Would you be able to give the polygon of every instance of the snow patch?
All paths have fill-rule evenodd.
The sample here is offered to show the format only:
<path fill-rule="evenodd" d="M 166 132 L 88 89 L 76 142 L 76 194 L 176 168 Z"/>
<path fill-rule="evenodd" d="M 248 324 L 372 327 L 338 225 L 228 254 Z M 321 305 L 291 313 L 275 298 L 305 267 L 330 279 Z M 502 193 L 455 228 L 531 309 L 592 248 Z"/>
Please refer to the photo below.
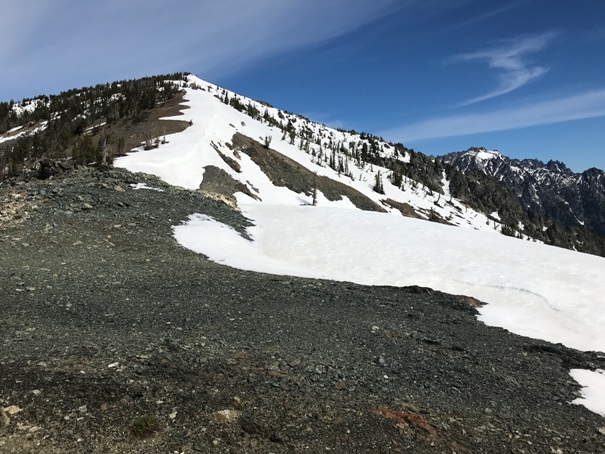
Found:
<path fill-rule="evenodd" d="M 489 325 L 502 327 L 519 334 L 552 342 L 561 342 L 570 347 L 585 350 L 605 351 L 605 304 L 600 296 L 605 292 L 605 259 L 563 249 L 467 229 L 462 229 L 399 216 L 332 207 L 310 207 L 240 203 L 241 210 L 256 224 L 249 232 L 254 241 L 254 247 L 229 249 L 229 253 L 220 255 L 216 260 L 242 269 L 292 275 L 298 269 L 301 276 L 333 279 L 369 285 L 420 285 L 449 293 L 469 295 L 487 303 L 480 311 L 479 319 Z M 195 247 L 187 243 L 182 244 L 215 260 L 212 250 L 230 248 L 237 240 L 229 240 L 223 246 L 209 232 L 199 229 Z M 270 269 L 265 267 L 265 262 L 271 263 Z"/>
<path fill-rule="evenodd" d="M 492 150 L 480 149 L 481 150 L 474 151 L 473 154 L 476 160 L 483 161 L 487 161 L 501 156 L 501 154 L 497 151 Z"/>
<path fill-rule="evenodd" d="M 136 190 L 143 189 L 152 190 L 160 192 L 164 192 L 164 190 L 160 188 L 150 187 L 145 184 L 147 183 L 138 183 L 134 184 L 134 183 L 129 185 L 132 189 Z"/>
<path fill-rule="evenodd" d="M 595 371 L 580 369 L 573 369 L 569 372 L 573 379 L 579 383 L 582 387 L 581 393 L 582 397 L 576 399 L 571 403 L 584 406 L 591 411 L 605 417 L 605 370 L 598 369 Z"/>

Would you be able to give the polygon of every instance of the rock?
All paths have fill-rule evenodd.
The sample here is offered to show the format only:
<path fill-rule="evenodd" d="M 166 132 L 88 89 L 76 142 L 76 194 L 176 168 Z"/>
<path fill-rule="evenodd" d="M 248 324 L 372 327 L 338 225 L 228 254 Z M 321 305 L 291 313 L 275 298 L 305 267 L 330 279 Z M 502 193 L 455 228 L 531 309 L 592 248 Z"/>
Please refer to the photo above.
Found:
<path fill-rule="evenodd" d="M 8 415 L 6 414 L 4 410 L 0 409 L 0 430 L 1 430 L 7 427 L 10 423 L 10 419 Z"/>
<path fill-rule="evenodd" d="M 336 386 L 337 389 L 343 390 L 347 388 L 347 382 L 345 380 L 341 380 L 337 382 L 335 386 Z"/>
<path fill-rule="evenodd" d="M 232 423 L 238 419 L 241 415 L 241 411 L 236 410 L 232 409 L 227 409 L 212 413 L 213 418 L 218 422 L 222 424 L 228 424 Z"/>
<path fill-rule="evenodd" d="M 62 161 L 58 163 L 58 165 L 63 171 L 67 171 L 73 169 L 73 164 L 69 161 Z"/>
<path fill-rule="evenodd" d="M 240 425 L 243 431 L 251 435 L 261 435 L 261 436 L 265 434 L 265 430 L 255 422 L 247 418 L 242 418 L 240 424 Z"/>
<path fill-rule="evenodd" d="M 23 410 L 19 407 L 14 405 L 10 405 L 12 406 L 5 407 L 4 410 L 8 415 L 13 415 L 18 413 L 22 411 Z"/>
<path fill-rule="evenodd" d="M 62 166 L 53 161 L 49 160 L 44 160 L 39 162 L 38 167 L 37 174 L 37 178 L 43 180 L 47 179 L 59 174 L 63 173 L 65 169 L 62 168 Z"/>
<path fill-rule="evenodd" d="M 266 366 L 265 369 L 269 371 L 278 371 L 280 370 L 279 363 L 278 361 L 274 361 Z"/>
<path fill-rule="evenodd" d="M 374 414 L 379 415 L 391 420 L 395 421 L 395 426 L 401 429 L 405 429 L 408 428 L 419 432 L 423 432 L 432 437 L 437 437 L 437 430 L 430 424 L 426 420 L 424 417 L 418 414 L 397 412 L 389 409 L 379 408 L 372 411 Z"/>

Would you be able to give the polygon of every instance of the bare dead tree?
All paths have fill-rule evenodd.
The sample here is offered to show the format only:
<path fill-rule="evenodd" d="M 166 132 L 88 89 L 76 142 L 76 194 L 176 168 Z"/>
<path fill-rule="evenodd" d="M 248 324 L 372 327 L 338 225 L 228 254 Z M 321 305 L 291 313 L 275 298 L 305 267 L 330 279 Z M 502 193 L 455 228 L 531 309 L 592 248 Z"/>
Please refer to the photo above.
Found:
<path fill-rule="evenodd" d="M 145 124 L 144 133 L 144 149 L 147 150 L 154 148 L 153 137 L 153 132 L 155 128 L 155 122 L 148 122 Z"/>

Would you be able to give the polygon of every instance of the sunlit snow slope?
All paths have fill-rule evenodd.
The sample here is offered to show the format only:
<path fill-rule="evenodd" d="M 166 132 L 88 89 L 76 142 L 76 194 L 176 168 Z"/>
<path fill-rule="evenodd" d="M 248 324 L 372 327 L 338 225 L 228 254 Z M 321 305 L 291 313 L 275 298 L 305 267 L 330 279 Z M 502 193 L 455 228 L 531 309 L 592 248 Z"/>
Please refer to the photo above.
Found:
<path fill-rule="evenodd" d="M 257 189 L 259 197 L 266 203 L 311 203 L 311 197 L 278 190 L 262 172 L 247 156 L 237 153 L 230 147 L 234 133 L 238 132 L 261 142 L 267 137 L 271 138 L 271 148 L 285 155 L 321 176 L 326 176 L 352 187 L 379 204 L 388 212 L 400 216 L 400 211 L 380 203 L 387 198 L 413 206 L 421 217 L 428 218 L 431 211 L 452 224 L 495 233 L 499 232 L 500 225 L 491 221 L 483 214 L 466 207 L 449 194 L 447 181 L 444 194 L 433 193 L 421 184 L 403 177 L 405 190 L 393 186 L 387 177 L 391 173 L 387 169 L 363 163 L 359 164 L 351 157 L 334 150 L 335 159 L 343 161 L 348 173 L 335 171 L 326 164 L 333 150 L 361 148 L 365 140 L 358 135 L 336 130 L 235 94 L 189 75 L 190 84 L 197 89 L 187 88 L 188 108 L 179 119 L 191 120 L 193 125 L 181 133 L 171 136 L 169 143 L 148 151 L 142 151 L 142 146 L 136 152 L 116 160 L 116 166 L 158 175 L 168 183 L 190 189 L 198 189 L 203 177 L 205 166 L 211 165 L 222 169 L 235 179 L 244 183 L 248 182 Z M 260 111 L 281 122 L 290 123 L 296 132 L 293 141 L 277 127 L 255 120 L 225 104 L 219 99 L 225 92 L 230 99 L 236 97 L 243 104 L 252 104 Z M 227 157 L 234 159 L 242 166 L 242 173 L 235 172 L 220 156 L 217 150 Z M 378 172 L 380 172 L 385 194 L 378 194 L 372 190 Z M 382 154 L 392 156 L 396 151 L 384 143 Z M 410 157 L 398 156 L 404 162 Z"/>
<path fill-rule="evenodd" d="M 302 146 L 298 134 L 294 140 L 284 137 L 280 129 L 253 119 L 223 103 L 219 97 L 236 95 L 191 76 L 186 96 L 189 108 L 184 116 L 194 124 L 182 133 L 170 137 L 170 143 L 150 151 L 139 151 L 117 160 L 117 166 L 158 175 L 169 183 L 196 190 L 202 181 L 205 166 L 211 165 L 222 169 L 235 179 L 252 187 L 260 200 L 238 193 L 238 207 L 256 225 L 248 230 L 253 242 L 243 238 L 230 228 L 202 215 L 193 214 L 188 221 L 174 229 L 176 239 L 185 246 L 223 264 L 249 270 L 386 285 L 422 285 L 449 293 L 469 295 L 487 303 L 481 310 L 480 319 L 488 324 L 503 327 L 518 334 L 562 343 L 573 348 L 605 352 L 605 259 L 500 235 L 498 225 L 446 195 L 433 194 L 421 185 L 404 182 L 404 191 L 383 178 L 385 196 L 372 191 L 377 171 L 387 176 L 387 169 L 347 162 L 348 176 L 333 170 L 317 157 L 321 147 L 337 142 L 345 147 L 360 146 L 359 136 L 328 128 L 259 103 L 254 104 L 262 113 L 294 123 L 297 134 L 306 133 L 320 139 L 321 145 Z M 311 206 L 311 197 L 276 186 L 248 156 L 232 149 L 231 140 L 236 131 L 261 142 L 271 136 L 271 148 L 293 159 L 312 171 L 349 185 L 379 204 L 386 198 L 408 203 L 427 216 L 433 210 L 456 227 L 404 217 L 396 210 L 386 207 L 387 213 L 360 211 L 347 200 L 330 202 L 319 193 L 317 206 Z M 236 172 L 220 156 L 217 150 L 240 163 L 241 172 Z M 240 97 L 245 104 L 255 101 Z M 601 402 L 601 410 L 605 415 L 605 402 Z"/>

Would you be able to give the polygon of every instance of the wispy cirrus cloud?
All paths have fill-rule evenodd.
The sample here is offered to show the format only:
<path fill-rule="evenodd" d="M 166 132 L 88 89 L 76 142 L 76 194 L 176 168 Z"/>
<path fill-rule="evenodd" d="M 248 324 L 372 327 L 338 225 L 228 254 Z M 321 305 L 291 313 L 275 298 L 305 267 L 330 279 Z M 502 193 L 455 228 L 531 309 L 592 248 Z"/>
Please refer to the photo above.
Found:
<path fill-rule="evenodd" d="M 475 25 L 479 23 L 519 7 L 527 4 L 529 0 L 519 0 L 512 2 L 508 2 L 496 8 L 486 12 L 470 18 L 462 22 L 453 24 L 449 29 L 454 29 L 466 27 L 470 25 Z"/>
<path fill-rule="evenodd" d="M 483 95 L 473 98 L 462 103 L 459 105 L 469 105 L 506 94 L 523 86 L 545 74 L 549 69 L 542 66 L 530 64 L 528 57 L 546 48 L 558 36 L 554 31 L 537 35 L 529 36 L 501 41 L 498 46 L 473 52 L 455 55 L 448 59 L 447 63 L 478 61 L 487 63 L 488 68 L 498 70 L 498 86 L 493 90 Z"/>
<path fill-rule="evenodd" d="M 469 135 L 481 133 L 516 129 L 534 126 L 605 116 L 605 88 L 577 94 L 509 108 L 480 113 L 453 115 L 430 119 L 385 131 L 379 134 L 389 139 L 407 143 L 412 141 Z"/>
<path fill-rule="evenodd" d="M 64 89 L 117 79 L 182 70 L 198 72 L 203 76 L 213 77 L 235 71 L 273 55 L 289 52 L 349 33 L 359 27 L 392 12 L 416 4 L 420 0 L 360 0 L 353 3 L 347 0 L 276 1 L 272 0 L 181 0 L 174 2 L 159 0 L 106 0 L 102 2 L 82 2 L 71 0 L 22 0 L 0 4 L 0 16 L 6 26 L 0 27 L 0 97 L 20 97 L 26 90 L 32 95 L 56 90 L 57 85 Z"/>

